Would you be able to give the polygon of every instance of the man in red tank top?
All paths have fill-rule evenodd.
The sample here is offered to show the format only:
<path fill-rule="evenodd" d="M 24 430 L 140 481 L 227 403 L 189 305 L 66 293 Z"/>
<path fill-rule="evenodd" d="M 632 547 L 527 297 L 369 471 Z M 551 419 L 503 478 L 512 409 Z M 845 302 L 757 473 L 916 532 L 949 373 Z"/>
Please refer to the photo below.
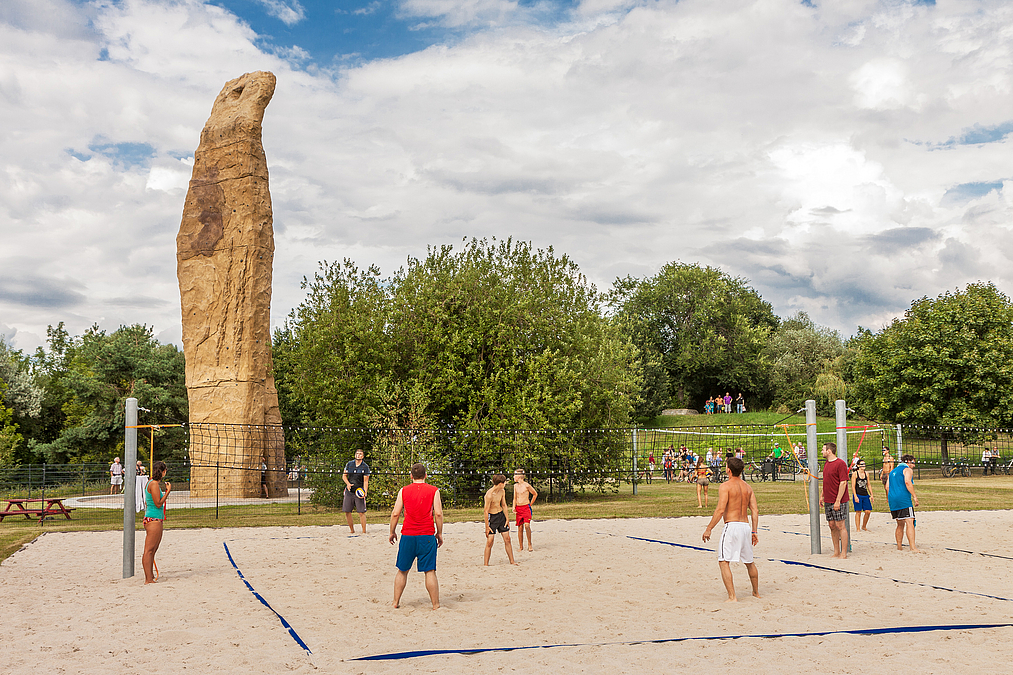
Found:
<path fill-rule="evenodd" d="M 406 585 L 408 573 L 413 562 L 417 561 L 417 571 L 425 573 L 425 584 L 434 610 L 439 608 L 439 588 L 436 573 L 436 561 L 437 547 L 442 546 L 443 510 L 438 488 L 426 483 L 426 468 L 422 463 L 416 463 L 411 468 L 412 483 L 403 487 L 399 492 L 391 514 L 389 542 L 393 545 L 397 540 L 396 528 L 403 510 L 405 515 L 396 562 L 397 572 L 395 577 L 393 606 L 397 608 Z"/>

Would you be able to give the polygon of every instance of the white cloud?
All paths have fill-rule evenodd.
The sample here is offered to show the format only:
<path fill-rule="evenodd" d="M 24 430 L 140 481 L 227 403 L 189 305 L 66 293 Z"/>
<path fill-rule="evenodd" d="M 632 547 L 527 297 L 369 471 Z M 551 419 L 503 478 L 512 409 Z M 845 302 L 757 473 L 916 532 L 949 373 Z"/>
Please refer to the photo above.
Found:
<path fill-rule="evenodd" d="M 290 27 L 305 19 L 305 10 L 297 0 L 258 0 L 265 8 L 270 16 L 277 18 Z"/>
<path fill-rule="evenodd" d="M 276 325 L 303 296 L 298 282 L 322 259 L 350 258 L 390 273 L 409 256 L 425 256 L 426 245 L 459 242 L 463 236 L 516 236 L 570 254 L 599 287 L 624 274 L 651 274 L 668 260 L 700 261 L 749 278 L 782 315 L 802 309 L 849 335 L 858 324 L 874 326 L 903 311 L 913 299 L 985 277 L 1013 290 L 1013 185 L 962 200 L 942 199 L 954 186 L 1008 180 L 1011 140 L 933 149 L 977 124 L 990 127 L 1010 120 L 1013 10 L 1001 2 L 940 3 L 933 9 L 885 2 L 826 4 L 814 10 L 792 0 L 737 0 L 731 4 L 689 0 L 636 4 L 584 2 L 573 23 L 547 27 L 508 2 L 412 4 L 418 15 L 461 25 L 496 25 L 464 35 L 459 43 L 329 73 L 290 66 L 291 54 L 264 53 L 252 29 L 221 8 L 194 0 L 128 0 L 86 6 L 52 2 L 53 16 L 0 11 L 0 123 L 18 131 L 0 137 L 0 322 L 28 341 L 62 319 L 77 334 L 91 324 L 147 323 L 166 336 L 178 335 L 175 241 L 193 153 L 214 98 L 224 82 L 250 70 L 273 70 L 279 83 L 264 122 L 277 240 L 272 317 Z M 881 72 L 893 73 L 894 85 L 882 86 Z"/>
<path fill-rule="evenodd" d="M 895 59 L 876 59 L 863 65 L 851 76 L 850 81 L 856 92 L 856 101 L 859 107 L 874 109 L 893 109 L 909 105 L 912 97 L 908 80 L 907 65 Z"/>
<path fill-rule="evenodd" d="M 172 162 L 168 162 L 160 166 L 151 166 L 145 188 L 152 190 L 159 190 L 167 192 L 174 190 L 186 190 L 188 187 L 194 161 L 192 157 Z"/>

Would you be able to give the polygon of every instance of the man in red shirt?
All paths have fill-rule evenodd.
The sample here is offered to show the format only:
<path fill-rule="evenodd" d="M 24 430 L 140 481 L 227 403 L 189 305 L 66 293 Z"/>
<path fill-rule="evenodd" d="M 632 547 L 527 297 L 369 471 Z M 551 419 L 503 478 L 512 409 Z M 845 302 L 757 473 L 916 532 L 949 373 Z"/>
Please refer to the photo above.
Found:
<path fill-rule="evenodd" d="M 408 573 L 413 562 L 417 561 L 417 571 L 425 573 L 425 584 L 434 610 L 439 608 L 439 587 L 436 572 L 437 547 L 442 546 L 443 510 L 438 488 L 426 483 L 426 468 L 422 463 L 415 463 L 411 470 L 412 483 L 403 487 L 399 492 L 391 514 L 389 542 L 393 545 L 397 540 L 396 528 L 403 509 L 405 516 L 396 563 L 398 571 L 395 577 L 393 607 L 397 608 L 406 585 Z"/>
<path fill-rule="evenodd" d="M 847 529 L 849 468 L 847 462 L 837 457 L 837 448 L 835 443 L 825 443 L 822 448 L 825 461 L 823 473 L 823 485 L 822 500 L 834 547 L 834 558 L 846 559 L 849 544 Z"/>

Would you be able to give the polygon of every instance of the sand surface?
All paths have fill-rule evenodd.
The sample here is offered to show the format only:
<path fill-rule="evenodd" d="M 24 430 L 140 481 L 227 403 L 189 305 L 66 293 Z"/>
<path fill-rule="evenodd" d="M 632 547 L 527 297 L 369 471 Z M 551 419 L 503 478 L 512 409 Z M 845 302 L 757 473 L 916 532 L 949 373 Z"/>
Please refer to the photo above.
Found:
<path fill-rule="evenodd" d="M 481 567 L 484 540 L 481 523 L 448 524 L 438 562 L 443 608 L 433 613 L 419 573 L 412 572 L 399 611 L 390 607 L 395 550 L 379 525 L 363 536 L 349 537 L 345 527 L 167 530 L 158 557 L 162 577 L 157 585 L 144 587 L 140 561 L 144 533 L 137 538 L 137 576 L 122 580 L 122 532 L 46 534 L 0 565 L 0 605 L 3 609 L 0 673 L 197 673 L 612 672 L 656 672 L 704 668 L 771 673 L 797 668 L 823 672 L 944 673 L 958 667 L 982 673 L 1011 671 L 1013 660 L 1013 627 L 878 635 L 840 635 L 635 644 L 627 643 L 691 636 L 720 636 L 956 624 L 1013 623 L 1013 511 L 985 512 L 925 512 L 918 515 L 919 553 L 895 550 L 892 522 L 875 513 L 871 532 L 857 534 L 851 559 L 842 562 L 810 553 L 808 516 L 764 516 L 756 552 L 762 599 L 751 598 L 743 565 L 733 565 L 740 603 L 726 605 L 714 553 L 629 538 L 638 537 L 712 548 L 700 540 L 706 518 L 553 521 L 535 522 L 535 552 L 515 552 L 522 565 L 510 568 L 498 539 L 489 568 Z M 558 644 L 579 645 L 470 655 L 435 655 L 397 661 L 355 661 L 359 657 L 413 650 L 535 646 Z M 310 656 L 244 584 L 226 554 L 226 544 L 242 574 L 310 648 Z M 780 560 L 807 562 L 870 576 L 861 576 L 786 564 Z M 823 519 L 824 552 L 831 549 Z"/>

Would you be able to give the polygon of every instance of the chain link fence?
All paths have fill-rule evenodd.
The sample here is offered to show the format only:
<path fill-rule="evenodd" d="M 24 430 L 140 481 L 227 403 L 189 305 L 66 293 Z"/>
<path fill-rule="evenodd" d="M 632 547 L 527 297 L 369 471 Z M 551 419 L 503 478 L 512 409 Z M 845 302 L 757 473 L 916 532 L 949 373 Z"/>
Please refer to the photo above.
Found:
<path fill-rule="evenodd" d="M 495 473 L 509 475 L 521 468 L 539 493 L 539 502 L 565 502 L 582 493 L 617 493 L 622 486 L 644 486 L 654 458 L 653 478 L 663 478 L 665 450 L 705 456 L 708 450 L 721 466 L 723 457 L 741 450 L 749 471 L 775 472 L 779 481 L 802 478 L 791 447 L 806 440 L 804 426 L 719 426 L 658 429 L 539 430 L 497 430 L 475 431 L 187 424 L 182 460 L 168 461 L 167 479 L 173 483 L 169 511 L 181 509 L 194 521 L 213 526 L 227 515 L 232 523 L 259 514 L 332 513 L 341 507 L 345 484 L 341 474 L 360 448 L 370 469 L 367 500 L 369 510 L 389 509 L 402 485 L 408 484 L 411 466 L 418 461 L 428 467 L 428 482 L 440 487 L 445 506 L 457 508 L 479 507 Z M 883 467 L 884 447 L 895 461 L 902 452 L 917 457 L 917 479 L 1010 474 L 1013 469 L 1013 430 L 869 424 L 847 429 L 849 458 L 858 452 L 874 475 Z M 124 505 L 120 489 L 111 486 L 109 464 L 47 464 L 0 468 L 0 500 L 57 498 L 90 521 L 118 522 Z M 837 440 L 833 424 L 823 421 L 817 431 L 818 442 Z M 672 476 L 684 467 L 683 457 L 676 457 Z M 142 495 L 146 476 L 136 482 L 137 495 Z M 774 461 L 775 447 L 780 448 L 781 460 Z M 20 519 L 7 517 L 1 524 Z"/>

